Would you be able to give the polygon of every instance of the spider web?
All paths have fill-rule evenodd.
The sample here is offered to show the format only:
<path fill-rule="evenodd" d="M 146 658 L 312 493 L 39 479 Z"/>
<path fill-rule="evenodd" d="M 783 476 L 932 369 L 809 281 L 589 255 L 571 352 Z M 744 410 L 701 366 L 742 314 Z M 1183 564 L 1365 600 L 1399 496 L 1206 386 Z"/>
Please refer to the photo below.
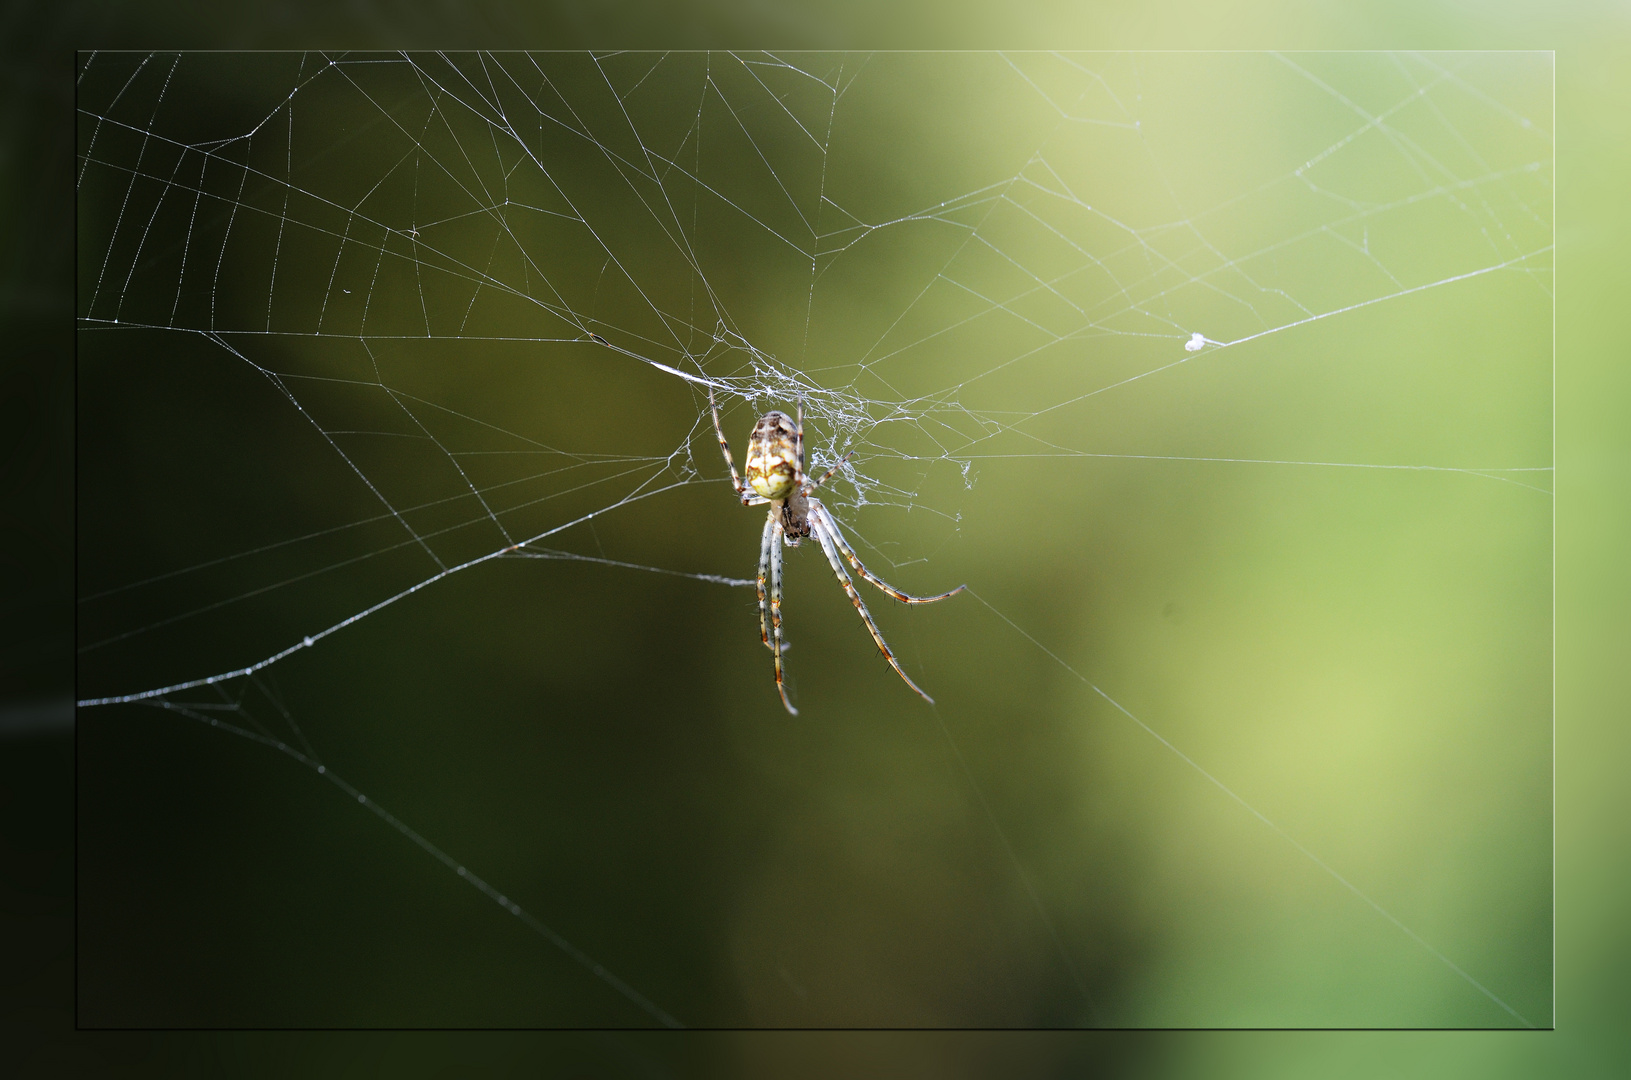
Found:
<path fill-rule="evenodd" d="M 805 1024 L 1528 1024 L 1549 1017 L 1551 71 L 1549 55 L 561 54 L 83 55 L 79 72 L 80 763 L 140 760 L 187 784 L 259 775 L 269 757 L 306 766 L 547 942 L 550 956 L 429 961 L 480 985 L 465 1011 L 448 997 L 233 1005 L 236 1023 Z M 867 721 L 823 750 L 783 726 L 749 610 L 757 517 L 733 507 L 708 416 L 711 389 L 739 451 L 754 415 L 803 408 L 811 474 L 838 466 L 825 498 L 874 572 L 920 594 L 970 582 L 974 603 L 882 615 L 883 630 L 941 704 L 923 720 L 816 567 L 788 600 L 799 700 Z M 781 895 L 815 873 L 799 829 L 840 822 L 866 841 L 828 857 L 863 892 L 887 830 L 792 808 L 763 789 L 813 753 L 870 754 L 881 741 L 907 765 L 923 805 L 888 820 L 929 849 L 903 898 L 957 881 L 945 912 L 881 915 L 818 889 L 808 911 Z M 1150 629 L 1184 621 L 1175 573 L 1240 574 L 1283 528 L 1305 554 L 1245 575 L 1310 605 L 1254 623 L 1265 670 L 1322 671 L 1360 646 L 1390 692 L 1442 680 L 1443 697 L 1388 703 L 1349 684 L 1321 716 L 1283 686 L 1231 684 L 1216 622 L 1178 643 Z M 1194 910 L 1170 898 L 1197 880 L 1117 853 L 1118 841 L 1158 846 L 1203 881 L 1207 859 L 1176 838 L 1223 806 L 1239 831 L 1217 842 L 1262 873 L 1290 935 L 1334 974 L 1277 968 L 1273 993 L 1188 1000 L 1173 987 L 1248 971 Z M 1366 759 L 1359 732 L 1385 716 L 1384 752 L 1415 755 L 1396 786 L 1322 789 L 1331 744 Z M 1510 619 L 1508 637 L 1456 630 L 1441 651 L 1402 599 L 1449 564 L 1468 624 Z M 179 880 L 141 841 L 165 826 L 122 787 L 137 888 Z M 282 752 L 247 763 L 154 718 L 153 708 Z M 444 950 L 474 931 L 514 948 L 486 907 L 445 916 Z M 115 1024 L 150 1015 L 92 979 L 81 1007 Z M 1342 589 L 1323 594 L 1311 552 L 1344 536 Z M 1111 761 L 1177 799 L 1147 803 L 1082 758 Z M 760 847 L 723 820 L 728 805 L 782 824 Z M 119 904 L 91 905 L 97 942 L 118 941 Z M 1469 714 L 1483 717 L 1505 748 L 1469 754 Z M 802 795 L 876 804 L 811 772 Z M 266 773 L 267 805 L 294 798 L 287 768 Z M 932 930 L 892 955 L 888 929 L 916 921 Z M 1503 841 L 1522 849 L 1507 862 L 1478 862 L 1467 850 Z M 1151 894 L 1104 884 L 1105 865 L 1146 879 Z M 105 807 L 81 815 L 81 835 L 114 836 Z M 1448 812 L 1431 799 L 1447 770 L 1463 778 Z M 843 929 L 840 956 L 807 925 L 827 917 Z M 1353 637 L 1319 636 L 1343 602 Z M 1398 557 L 1369 578 L 1372 536 Z M 1282 631 L 1309 648 L 1276 661 Z M 690 915 L 651 913 L 642 892 Z"/>

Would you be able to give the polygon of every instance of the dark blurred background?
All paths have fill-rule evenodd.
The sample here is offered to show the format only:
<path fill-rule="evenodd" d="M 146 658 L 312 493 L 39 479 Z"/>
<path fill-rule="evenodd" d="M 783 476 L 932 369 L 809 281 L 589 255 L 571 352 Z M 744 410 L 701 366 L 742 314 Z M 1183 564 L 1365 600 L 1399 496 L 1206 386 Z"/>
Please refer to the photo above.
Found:
<path fill-rule="evenodd" d="M 16 970 L 23 974 L 12 1015 L 23 1051 L 38 1072 L 60 1071 L 63 1066 L 162 1073 L 192 1067 L 234 1072 L 297 1072 L 305 1061 L 339 1065 L 338 1071 L 412 1068 L 435 1071 L 439 1053 L 457 1070 L 511 1071 L 532 1062 L 555 1062 L 573 1070 L 665 1074 L 788 1071 L 787 1059 L 815 1073 L 859 1070 L 868 1064 L 894 1073 L 916 1066 L 926 1076 L 957 1070 L 973 1075 L 1034 1059 L 1034 1072 L 1084 1071 L 1107 1054 L 1131 1074 L 1195 1072 L 1204 1057 L 1222 1053 L 1205 1071 L 1261 1074 L 1327 1072 L 1340 1059 L 1360 1076 L 1428 1057 L 1439 1071 L 1525 1075 L 1547 1055 L 1561 1054 L 1574 1068 L 1607 1065 L 1615 1051 L 1601 1042 L 1573 1039 L 1568 1009 L 1559 1011 L 1563 1036 L 1130 1036 L 1117 1040 L 1091 1036 L 687 1036 L 682 1044 L 641 1035 L 508 1036 L 484 1041 L 478 1050 L 468 1037 L 396 1036 L 409 1048 L 361 1036 L 122 1035 L 71 1031 L 71 834 L 67 829 L 74 807 L 68 795 L 73 765 L 67 708 L 72 609 L 65 603 L 73 549 L 72 505 L 54 494 L 69 486 L 71 368 L 64 362 L 70 348 L 72 253 L 65 243 L 53 243 L 71 230 L 72 156 L 69 154 L 72 60 L 68 46 L 151 44 L 205 46 L 322 45 L 326 35 L 389 45 L 431 37 L 439 45 L 492 43 L 484 34 L 506 42 L 558 46 L 598 43 L 598 35 L 642 35 L 627 44 L 727 47 L 794 35 L 809 46 L 987 44 L 982 14 L 937 11 L 932 18 L 896 16 L 900 22 L 872 23 L 879 16 L 841 12 L 784 20 L 720 8 L 695 21 L 677 8 L 668 26 L 642 21 L 634 33 L 585 10 L 536 16 L 539 22 L 516 22 L 508 13 L 462 11 L 457 31 L 358 9 L 333 27 L 261 8 L 253 26 L 211 28 L 206 38 L 196 18 L 83 9 L 73 16 L 17 8 L 7 42 L 58 43 L 57 48 L 28 48 L 9 67 L 6 197 L 30 212 L 17 214 L 8 207 L 7 222 L 21 240 L 12 246 L 6 299 L 9 338 L 22 345 L 8 364 L 7 406 L 16 412 L 7 475 L 14 476 L 16 506 L 28 508 L 12 533 L 16 613 L 10 622 L 7 667 L 12 697 L 6 712 L 7 840 L 15 869 L 7 890 L 20 930 L 15 935 Z M 93 743 L 81 743 L 79 808 L 107 827 L 99 829 L 91 853 L 102 867 L 118 865 L 117 853 L 139 851 L 130 863 L 156 891 L 104 906 L 94 921 L 81 914 L 81 949 L 96 938 L 100 955 L 123 949 L 124 983 L 86 979 L 86 955 L 80 957 L 81 1022 L 94 1023 L 83 1011 L 87 988 L 102 994 L 99 1004 L 139 1004 L 130 1024 L 158 1023 L 207 1002 L 202 1022 L 263 1023 L 267 1008 L 287 1008 L 288 990 L 241 980 L 227 1001 L 209 1001 L 205 986 L 192 985 L 189 976 L 201 957 L 220 971 L 221 957 L 238 957 L 241 964 L 245 900 L 268 911 L 313 901 L 336 882 L 344 882 L 342 902 L 358 909 L 359 917 L 344 920 L 346 939 L 330 942 L 312 937 L 328 919 L 269 919 L 258 945 L 269 971 L 300 966 L 286 963 L 293 953 L 332 963 L 337 957 L 370 958 L 305 983 L 299 1007 L 282 1022 L 392 1025 L 402 1023 L 494 1023 L 482 999 L 504 983 L 487 974 L 505 963 L 519 963 L 516 986 L 525 985 L 548 949 L 529 940 L 517 955 L 512 929 L 468 887 L 435 868 L 407 844 L 393 861 L 382 857 L 396 840 L 381 841 L 378 821 L 353 813 L 349 821 L 325 807 L 334 793 L 303 778 L 291 778 L 289 762 L 254 745 L 224 747 L 210 735 L 187 733 L 169 749 L 197 757 L 170 757 L 162 785 L 132 776 L 122 766 L 152 754 L 154 735 L 110 724 Z M 656 705 L 627 686 L 627 700 L 608 700 L 606 684 L 585 674 L 576 685 L 550 682 L 548 689 L 573 715 L 605 718 L 584 724 L 578 741 L 553 744 L 578 753 L 580 763 L 593 755 L 610 756 L 596 776 L 619 776 L 627 791 L 568 783 L 565 776 L 549 777 L 541 758 L 516 773 L 539 777 L 539 789 L 565 799 L 528 808 L 540 821 L 556 816 L 575 817 L 573 842 L 583 849 L 554 853 L 592 868 L 603 845 L 649 844 L 640 861 L 691 873 L 708 862 L 695 831 L 676 817 L 673 834 L 657 829 L 649 818 L 619 822 L 620 808 L 662 790 L 661 803 L 681 799 L 725 760 L 754 762 L 769 786 L 757 793 L 733 787 L 737 807 L 709 805 L 704 812 L 715 823 L 737 821 L 731 842 L 751 845 L 757 800 L 767 791 L 833 792 L 835 782 L 855 783 L 855 805 L 835 807 L 824 834 L 819 820 L 807 824 L 809 844 L 830 841 L 848 814 L 868 814 L 865 800 L 877 796 L 880 775 L 896 776 L 901 763 L 922 767 L 928 749 L 940 751 L 943 776 L 906 782 L 905 792 L 941 791 L 950 800 L 969 800 L 970 790 L 934 729 L 920 730 L 895 747 L 893 762 L 878 747 L 883 737 L 899 742 L 899 735 L 855 724 L 841 738 L 810 740 L 811 730 L 792 729 L 800 745 L 787 747 L 788 728 L 726 730 L 726 741 L 711 744 L 673 705 L 764 690 L 763 656 L 752 641 L 751 616 L 731 591 L 711 595 L 688 587 L 665 603 L 696 608 L 709 633 L 678 642 L 665 628 L 624 621 L 595 628 L 594 620 L 639 607 L 643 590 L 667 588 L 666 583 L 627 580 L 635 575 L 603 568 L 571 566 L 549 601 L 590 621 L 582 639 L 602 641 L 650 632 L 637 646 L 651 665 L 653 682 L 673 688 L 674 699 Z M 339 654 L 301 674 L 308 685 L 322 690 L 294 710 L 303 720 L 328 714 L 341 721 L 319 739 L 326 753 L 361 762 L 425 737 L 435 739 L 436 717 L 461 713 L 469 703 L 458 686 L 439 689 L 424 681 L 412 656 L 400 657 L 395 667 L 376 649 L 362 670 Z M 1614 910 L 1592 905 L 1603 885 L 1618 885 L 1609 860 L 1593 856 L 1604 837 L 1589 832 L 1571 838 L 1567 831 L 1569 798 L 1584 816 L 1591 792 L 1589 762 L 1573 788 L 1565 740 L 1560 736 L 1560 874 L 1565 884 L 1572 850 L 1582 886 L 1574 909 L 1581 921 L 1570 929 L 1567 903 L 1559 903 L 1560 1003 L 1567 993 L 1569 971 L 1587 980 L 1579 984 L 1575 1016 L 1588 1017 L 1594 1010 L 1612 1011 L 1603 982 L 1590 982 L 1591 963 L 1613 953 L 1614 932 L 1593 913 Z M 847 712 L 899 689 L 861 642 L 841 603 L 826 603 L 832 638 L 813 614 L 790 662 L 799 666 L 807 708 L 813 701 L 855 699 L 839 706 Z M 1548 44 L 1522 32 L 1526 24 L 1515 14 L 1506 25 L 1472 27 L 1432 8 L 1386 13 L 1356 27 L 1352 22 L 1304 29 L 1311 39 L 1297 45 L 1397 45 L 1399 36 L 1421 36 L 1410 45 L 1531 47 Z M 480 780 L 451 763 L 489 739 L 488 754 L 514 752 L 514 732 L 459 729 L 457 743 L 427 751 L 455 755 L 414 789 L 393 790 L 392 763 L 372 762 L 379 775 L 352 775 L 351 779 L 387 806 L 422 797 L 438 784 L 454 802 Z M 1612 633 L 1576 634 L 1572 649 L 1567 628 L 1571 564 L 1562 539 L 1559 562 L 1559 707 L 1585 719 L 1601 712 L 1608 700 L 1591 692 L 1586 663 L 1596 649 L 1614 655 Z M 1185 28 L 1183 41 L 1148 41 L 1147 32 L 1107 17 L 1101 25 L 1044 14 L 1032 25 L 1006 24 L 1017 45 L 1257 44 L 1255 40 L 1193 40 L 1205 26 Z M 264 887 L 267 878 L 251 864 L 230 873 L 217 861 L 203 878 L 189 868 L 184 845 L 167 853 L 151 842 L 165 814 L 173 829 L 196 836 L 192 843 L 241 857 L 308 864 L 309 882 L 288 881 L 281 896 L 241 892 Z M 485 613 L 510 607 L 537 567 L 513 562 L 457 599 L 467 610 L 422 613 L 430 626 L 468 627 Z M 1086 1023 L 1077 994 L 1058 988 L 1059 1004 L 1049 1002 L 1049 979 L 1065 979 L 1064 972 L 1047 973 L 1055 958 L 1045 946 L 1034 961 L 1043 996 L 1010 1013 L 948 1014 L 937 1019 L 978 1023 L 968 1017 L 990 1015 L 988 1023 Z M 1559 351 L 1559 465 L 1566 464 L 1571 426 L 1580 442 L 1582 473 L 1616 467 L 1614 456 L 1589 457 L 1591 407 L 1604 408 L 1612 395 L 1581 395 L 1579 425 L 1570 425 L 1566 352 Z M 959 693 L 967 700 L 979 687 L 959 685 L 952 670 L 977 658 L 957 658 L 957 635 L 934 635 L 885 621 L 886 632 L 909 643 L 919 665 L 940 653 L 946 666 L 933 689 L 945 700 Z M 492 640 L 473 642 L 451 631 L 433 645 L 436 654 L 477 683 L 483 683 L 483 664 L 508 674 L 527 665 L 524 648 L 513 657 L 495 651 Z M 151 404 L 127 399 L 91 404 L 98 438 L 111 449 L 100 452 L 118 458 L 117 446 L 151 447 L 151 441 L 118 426 L 150 419 Z M 696 969 L 672 941 L 631 941 L 626 946 L 637 962 L 655 955 L 674 956 L 674 986 L 664 985 L 665 976 L 649 963 L 641 989 L 660 1001 L 683 1000 L 695 988 L 685 973 Z M 712 554 L 721 573 L 747 574 L 754 525 L 742 514 L 737 526 L 686 538 L 689 551 Z M 427 964 L 431 971 L 466 962 L 473 954 L 484 981 L 451 994 L 439 986 L 428 996 L 416 990 L 413 971 L 391 971 L 391 963 Z M 689 917 L 682 908 L 673 917 L 707 920 L 737 891 L 727 876 L 718 879 L 720 897 L 710 900 L 705 890 L 681 897 L 631 894 L 630 904 L 700 905 Z M 1118 994 L 1118 973 L 1135 965 L 1136 957 L 1109 948 L 1082 961 L 1088 980 L 1113 1002 Z M 366 866 L 344 865 L 345 837 L 335 838 L 336 864 L 312 867 L 313 831 L 355 828 L 354 849 L 370 853 Z M 1601 78 L 1606 69 L 1559 57 L 1560 112 L 1570 101 L 1603 103 L 1607 88 L 1584 85 L 1577 99 L 1568 94 L 1571 79 Z M 1577 237 L 1583 259 L 1623 221 L 1605 209 L 1581 212 L 1588 225 Z M 791 1015 L 754 1014 L 741 1001 L 703 1010 L 725 1024 L 802 1023 Z M 187 508 L 147 505 L 140 509 L 158 524 L 150 531 L 182 543 L 197 539 L 174 515 Z M 441 929 L 450 916 L 491 933 L 492 941 L 454 941 Z M 1613 518 L 1590 526 L 1587 501 L 1579 508 L 1583 556 L 1589 540 L 1615 536 Z M 805 609 L 819 605 L 831 586 L 817 566 L 806 566 Z M 224 477 L 243 476 L 256 462 L 212 453 L 206 465 Z M 655 925 L 645 915 L 608 908 L 603 915 L 612 930 Z M 1007 765 L 1019 777 L 1039 767 L 1045 784 L 1066 785 L 1070 779 L 1048 775 L 1046 763 L 1020 755 Z M 692 513 L 712 519 L 721 494 L 711 486 L 682 493 L 696 496 Z M 569 640 L 551 645 L 553 664 L 562 671 L 581 669 L 593 659 L 574 660 Z M 988 473 L 957 508 L 975 517 L 976 501 L 1001 488 Z M 955 834 L 960 844 L 989 820 L 972 804 Z M 1137 941 L 1125 924 L 1137 920 L 1112 906 L 1099 916 L 1120 921 L 1109 940 Z M 370 904 L 381 905 L 374 944 L 355 939 Z M 141 817 L 122 824 L 134 832 L 121 836 L 120 797 L 143 799 Z M 911 570 L 932 576 L 937 569 L 962 572 L 955 551 Z M 185 925 L 192 957 L 167 954 L 163 944 Z M 1014 889 L 1014 878 L 970 886 L 987 897 L 1006 897 Z M 81 507 L 115 505 L 81 477 Z M 415 919 L 436 928 L 401 950 L 395 935 L 411 932 Z M 594 1003 L 566 990 L 566 998 L 554 1004 L 599 1016 Z M 992 856 L 998 842 L 971 865 L 986 873 L 999 873 L 1008 865 Z M 118 895 L 118 880 L 79 880 L 81 897 L 91 884 L 105 897 Z M 1613 595 L 1617 578 L 1596 578 L 1579 595 Z M 657 565 L 676 544 L 655 543 L 635 560 Z M 760 932 L 786 940 L 787 928 L 773 925 L 782 915 L 772 903 L 761 916 L 773 924 Z M 472 809 L 451 804 L 421 807 L 434 821 Z M 514 822 L 519 792 L 492 800 L 506 808 L 497 825 Z M 1256 25 L 1284 32 L 1285 13 L 1266 10 Z M 174 390 L 209 396 L 220 391 L 183 378 Z M 675 423 L 693 422 L 697 402 L 681 398 Z M 714 644 L 735 634 L 749 646 L 713 655 Z M 1579 124 L 1620 122 L 1584 105 Z M 139 544 L 102 549 L 140 564 Z M 965 744 L 965 749 L 990 757 L 1004 753 L 1002 746 Z M 1035 856 L 1046 840 L 1041 836 L 1017 837 Z M 1093 940 L 1092 926 L 1068 927 L 1075 941 Z M 999 937 L 1017 925 L 1035 931 L 1020 915 L 998 927 Z M 1568 126 L 1560 123 L 1560 159 L 1568 161 Z M 139 363 L 140 355 L 97 355 L 107 362 Z M 582 880 L 581 873 L 548 882 L 552 891 Z M 730 943 L 703 939 L 694 945 L 708 954 Z M 647 775 L 629 770 L 630 760 L 648 761 L 655 770 Z M 722 672 L 722 680 L 693 687 L 687 680 Z M 1036 657 L 1016 649 L 1010 664 L 1035 664 Z M 618 393 L 637 396 L 644 392 L 637 376 Z M 186 398 L 167 397 L 163 408 L 186 411 Z M 174 434 L 175 425 L 153 424 L 145 435 Z M 1013 945 L 994 942 L 995 957 L 1014 957 Z M 741 704 L 750 713 L 764 705 L 762 692 Z M 978 739 L 977 731 L 956 728 L 957 715 L 946 720 L 965 739 Z M 470 1012 L 446 1012 L 448 1001 L 470 1002 Z M 705 554 L 663 564 L 696 567 Z M 853 774 L 858 762 L 881 772 L 875 777 Z M 515 688 L 522 703 L 539 692 L 536 687 Z M 836 865 L 851 864 L 856 853 L 835 852 Z M 129 680 L 111 679 L 107 689 L 134 689 Z M 1581 12 L 1577 29 L 1605 16 Z M 356 608 L 348 597 L 334 600 L 342 614 Z M 709 989 L 721 1003 L 740 990 Z M 171 986 L 175 999 L 153 995 L 155 986 Z M 1567 951 L 1571 933 L 1582 935 L 1577 954 Z M 212 449 L 229 445 L 202 433 L 199 438 Z M 1624 821 L 1602 805 L 1597 820 Z M 1565 476 L 1559 476 L 1559 505 L 1568 497 Z M 223 806 L 223 814 L 199 814 L 199 806 Z M 1038 668 L 1034 678 L 1053 680 L 1059 673 Z M 268 800 L 276 804 L 276 820 L 264 820 Z M 1569 331 L 1559 329 L 1560 351 L 1569 347 Z M 803 778 L 775 772 L 789 767 L 805 770 Z M 1593 176 L 1589 162 L 1576 165 L 1583 179 Z M 919 589 L 934 587 L 933 581 L 900 582 Z M 477 836 L 488 826 L 474 820 L 467 828 Z M 762 977 L 786 981 L 786 972 L 766 971 Z M 738 434 L 746 426 L 740 411 L 732 421 Z M 357 726 L 362 718 L 382 726 L 376 731 Z M 548 636 L 549 626 L 531 626 L 532 634 Z M 460 853 L 477 866 L 482 852 Z M 1559 298 L 1559 328 L 1569 323 Z M 259 826 L 265 833 L 247 837 L 241 830 Z M 436 959 L 436 949 L 450 949 L 459 954 Z M 330 1001 L 306 996 L 320 987 Z M 1582 293 L 1597 279 L 1582 274 Z M 585 898 L 586 905 L 604 902 L 604 894 Z M 1593 140 L 1600 145 L 1625 145 L 1610 138 Z M 139 475 L 139 461 L 120 462 Z M 142 659 L 133 670 L 154 670 Z M 248 513 L 266 504 L 250 500 Z M 835 1022 L 858 1022 L 840 1013 Z M 823 948 L 818 934 L 808 947 Z M 413 997 L 425 998 L 416 1014 Z"/>

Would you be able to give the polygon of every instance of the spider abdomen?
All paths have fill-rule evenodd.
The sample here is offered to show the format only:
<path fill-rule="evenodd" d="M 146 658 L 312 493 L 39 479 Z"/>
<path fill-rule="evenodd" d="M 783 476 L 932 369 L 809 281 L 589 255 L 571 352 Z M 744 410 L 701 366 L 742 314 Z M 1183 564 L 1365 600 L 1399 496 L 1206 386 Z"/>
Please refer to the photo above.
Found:
<path fill-rule="evenodd" d="M 771 411 L 760 419 L 753 430 L 746 457 L 745 480 L 760 497 L 773 501 L 782 501 L 792 493 L 795 487 L 797 466 L 797 430 L 791 418 L 778 411 Z"/>

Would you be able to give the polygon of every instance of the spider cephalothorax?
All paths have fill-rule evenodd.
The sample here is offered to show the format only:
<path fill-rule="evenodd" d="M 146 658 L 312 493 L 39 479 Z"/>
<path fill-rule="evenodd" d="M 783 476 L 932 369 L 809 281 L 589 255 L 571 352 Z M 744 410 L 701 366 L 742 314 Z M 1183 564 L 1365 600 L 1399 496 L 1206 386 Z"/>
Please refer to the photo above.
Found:
<path fill-rule="evenodd" d="M 841 467 L 843 460 L 812 483 L 804 473 L 802 406 L 796 420 L 777 410 L 765 414 L 754 426 L 746 458 L 746 481 L 738 475 L 710 388 L 710 407 L 716 432 L 736 493 L 744 505 L 771 505 L 762 535 L 757 583 L 763 643 L 773 651 L 777 689 L 787 710 L 796 716 L 785 689 L 782 655 L 785 650 L 781 626 L 782 544 L 796 547 L 801 539 L 814 534 L 836 575 L 888 663 L 913 690 L 932 704 L 932 700 L 906 675 L 873 621 L 842 562 L 846 559 L 859 575 L 899 601 L 916 604 L 938 601 L 962 591 L 964 585 L 937 596 L 919 597 L 901 592 L 868 571 L 842 536 L 832 515 L 812 493 Z"/>

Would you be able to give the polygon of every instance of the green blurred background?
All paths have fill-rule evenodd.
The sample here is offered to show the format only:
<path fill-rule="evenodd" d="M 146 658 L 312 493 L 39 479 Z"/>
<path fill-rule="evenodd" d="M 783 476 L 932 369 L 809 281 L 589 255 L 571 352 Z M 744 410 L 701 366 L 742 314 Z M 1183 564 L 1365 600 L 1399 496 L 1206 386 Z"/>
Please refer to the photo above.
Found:
<path fill-rule="evenodd" d="M 885 631 L 942 704 L 938 716 L 916 706 L 877 660 L 812 551 L 789 560 L 801 720 L 778 717 L 741 593 L 581 564 L 510 562 L 450 582 L 414 612 L 381 615 L 283 681 L 301 726 L 356 785 L 496 881 L 569 912 L 570 937 L 690 1024 L 1490 1025 L 1508 1020 L 969 597 L 920 613 L 881 612 Z M 852 518 L 867 539 L 901 555 L 897 583 L 921 591 L 962 580 L 1057 651 L 1533 1018 L 1549 1014 L 1548 527 L 1543 496 L 1464 476 L 1328 473 L 1075 457 L 1055 464 L 982 462 L 972 490 L 929 471 L 923 503 L 961 517 L 956 530 L 883 505 Z M 542 1009 L 602 1018 L 618 1003 L 452 876 L 282 757 L 156 714 L 113 710 L 81 720 L 80 1022 L 189 1023 L 394 1024 L 536 1023 Z M 1263 341 L 1248 370 L 1209 371 L 1057 418 L 1056 435 L 1090 451 L 1306 458 L 1346 437 L 1331 460 L 1441 461 L 1447 447 L 1544 460 L 1549 425 L 1532 359 L 1550 327 L 1530 297 L 1482 286 L 1456 301 L 1384 305 L 1339 327 Z M 1139 1072 L 1530 1071 L 1552 1053 L 1584 1069 L 1613 1052 L 1576 1035 L 1563 1006 L 1557 1035 L 1093 1038 L 965 1038 L 891 1046 L 880 1037 L 699 1037 L 682 1048 L 634 1036 L 489 1043 L 426 1042 L 407 1052 L 425 1069 L 441 1046 L 457 1061 L 503 1072 L 536 1054 L 615 1071 L 769 1068 L 785 1052 L 819 1073 L 898 1053 L 930 1074 L 985 1070 L 1033 1054 L 1038 1070 L 1070 1072 L 1107 1053 Z M 81 343 L 81 359 L 127 375 L 107 401 L 81 376 L 81 536 L 139 522 L 120 543 L 81 549 L 80 572 L 132 577 L 156 560 L 198 561 L 236 527 L 250 540 L 322 507 L 321 463 L 273 477 L 238 425 L 211 432 L 204 405 L 253 391 L 208 383 L 218 352 L 164 345 L 182 377 L 137 399 L 144 347 Z M 606 555 L 647 564 L 745 575 L 757 522 L 713 484 L 686 488 L 660 520 L 597 528 Z M 159 1068 L 207 1053 L 246 1069 L 311 1056 L 377 1068 L 395 1051 L 355 1041 L 130 1043 L 82 1034 L 69 1052 Z M 597 407 L 636 410 L 653 443 L 625 453 L 665 453 L 697 420 L 698 400 L 669 379 L 621 370 L 613 403 L 595 369 Z M 1577 977 L 1575 1017 L 1613 1008 L 1587 977 L 1616 939 L 1559 885 L 1559 1003 Z M 275 648 L 312 620 L 308 600 L 226 621 L 239 638 L 196 634 L 186 676 L 256 627 Z M 1255 111 L 1242 128 L 1272 135 L 1257 97 L 1200 57 L 1150 82 L 1179 99 L 1215 84 Z M 1295 44 L 1547 45 L 1458 36 L 1452 21 Z M 1570 707 L 1569 668 L 1614 639 L 1568 646 L 1570 567 L 1559 539 L 1559 710 Z M 732 303 L 761 346 L 790 357 L 804 318 Z M 665 694 L 607 681 L 608 643 L 632 643 Z M 108 691 L 150 685 L 173 647 L 97 670 Z M 1055 370 L 1057 382 L 1007 386 L 1028 412 L 1071 396 L 1079 372 Z M 1566 285 L 1559 298 L 1559 464 L 1569 450 Z M 1559 874 L 1568 883 L 1570 764 L 1561 736 Z M 1203 177 L 1212 172 L 1203 117 L 1179 142 Z M 915 154 L 891 175 L 910 206 L 913 181 L 940 176 Z M 1054 30 L 1085 45 L 1258 44 L 1095 39 L 1093 26 Z M 537 364 L 514 362 L 493 409 L 538 377 Z M 729 45 L 768 31 L 749 21 L 696 42 Z M 1590 847 L 1574 848 L 1583 881 L 1608 879 Z M 344 615 L 373 595 L 364 581 L 355 595 L 325 596 Z M 1613 235 L 1609 217 L 1590 217 L 1579 244 Z M 559 370 L 581 376 L 601 360 L 569 352 Z M 202 508 L 183 496 L 211 482 L 222 500 Z M 812 323 L 835 335 L 868 333 L 833 316 Z M 714 469 L 706 430 L 695 432 L 699 466 Z M 860 30 L 810 44 L 871 43 Z M 1121 363 L 1149 365 L 1116 336 Z M 192 458 L 196 476 L 154 471 Z M 1572 76 L 1559 58 L 1560 112 Z M 947 979 L 946 941 L 964 950 Z M 596 425 L 565 430 L 586 448 Z"/>

